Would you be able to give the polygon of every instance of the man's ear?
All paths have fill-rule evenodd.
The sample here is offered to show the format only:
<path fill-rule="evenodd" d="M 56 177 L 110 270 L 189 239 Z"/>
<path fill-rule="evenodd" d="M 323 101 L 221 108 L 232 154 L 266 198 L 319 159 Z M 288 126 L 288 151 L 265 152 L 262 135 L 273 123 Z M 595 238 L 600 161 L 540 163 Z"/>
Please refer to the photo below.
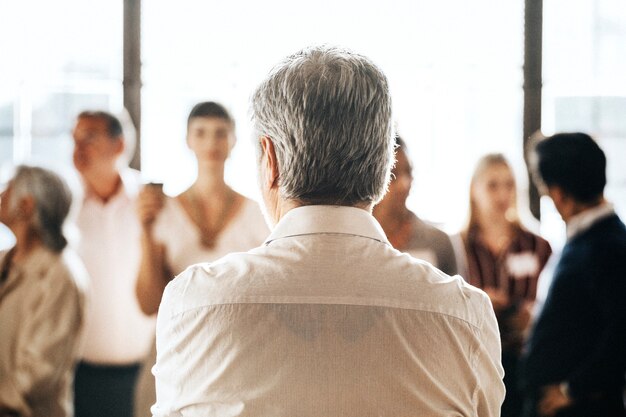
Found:
<path fill-rule="evenodd" d="M 229 144 L 229 152 L 231 152 L 237 142 L 237 138 L 234 132 L 230 132 L 228 140 Z"/>
<path fill-rule="evenodd" d="M 261 163 L 263 166 L 263 171 L 264 178 L 261 179 L 269 189 L 278 187 L 279 169 L 274 145 L 270 138 L 266 136 L 260 137 L 261 153 Z"/>
<path fill-rule="evenodd" d="M 114 153 L 116 155 L 121 155 L 124 153 L 126 146 L 125 140 L 121 137 L 117 140 L 115 140 Z"/>
<path fill-rule="evenodd" d="M 561 187 L 557 186 L 548 186 L 547 189 L 547 193 L 554 203 L 559 205 L 567 201 L 568 197 L 567 193 L 565 193 Z"/>
<path fill-rule="evenodd" d="M 557 186 L 548 186 L 547 191 L 549 196 L 552 200 L 555 207 L 561 216 L 563 220 L 567 222 L 571 216 L 573 207 L 572 203 L 573 201 L 571 195 L 564 191 L 561 187 Z"/>
<path fill-rule="evenodd" d="M 35 203 L 34 199 L 31 195 L 27 195 L 19 201 L 18 208 L 18 214 L 19 218 L 24 219 L 29 219 L 33 216 L 35 209 Z"/>

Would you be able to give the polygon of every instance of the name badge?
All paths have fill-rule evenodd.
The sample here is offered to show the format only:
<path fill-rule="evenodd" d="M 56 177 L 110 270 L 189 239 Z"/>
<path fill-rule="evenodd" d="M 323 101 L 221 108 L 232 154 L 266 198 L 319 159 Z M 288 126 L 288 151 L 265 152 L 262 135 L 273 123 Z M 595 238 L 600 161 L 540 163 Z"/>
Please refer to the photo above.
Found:
<path fill-rule="evenodd" d="M 522 253 L 510 254 L 506 260 L 506 265 L 509 273 L 516 279 L 521 279 L 538 274 L 539 270 L 539 261 L 536 255 L 531 252 L 520 252 Z"/>

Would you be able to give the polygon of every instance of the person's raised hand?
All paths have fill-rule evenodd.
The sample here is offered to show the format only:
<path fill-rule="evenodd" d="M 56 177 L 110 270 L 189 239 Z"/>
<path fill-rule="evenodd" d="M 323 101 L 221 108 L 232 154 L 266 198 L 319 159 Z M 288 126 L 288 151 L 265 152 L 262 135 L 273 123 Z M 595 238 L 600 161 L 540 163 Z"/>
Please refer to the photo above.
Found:
<path fill-rule="evenodd" d="M 137 200 L 136 208 L 138 217 L 141 225 L 144 231 L 149 231 L 163 207 L 165 202 L 165 196 L 162 190 L 162 186 L 159 184 L 146 184 L 140 191 Z"/>

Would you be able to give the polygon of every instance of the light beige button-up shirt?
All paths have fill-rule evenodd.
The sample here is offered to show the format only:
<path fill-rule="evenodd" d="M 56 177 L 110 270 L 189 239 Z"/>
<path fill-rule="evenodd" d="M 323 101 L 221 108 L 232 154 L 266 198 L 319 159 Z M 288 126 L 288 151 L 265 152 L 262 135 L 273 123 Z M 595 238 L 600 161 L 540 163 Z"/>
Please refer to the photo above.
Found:
<path fill-rule="evenodd" d="M 36 249 L 18 266 L 11 267 L 5 280 L 0 286 L 0 416 L 13 415 L 24 417 L 65 417 L 73 415 L 73 387 L 74 367 L 78 357 L 79 339 L 84 322 L 85 292 L 88 280 L 84 267 L 76 255 L 67 249 L 60 255 L 41 247 Z M 4 265 L 7 252 L 0 252 L 0 265 Z"/>
<path fill-rule="evenodd" d="M 281 220 L 263 247 L 244 253 L 232 254 L 214 263 L 192 266 L 169 284 L 165 292 L 157 320 L 157 362 L 153 371 L 156 377 L 157 401 L 151 412 L 156 416 L 323 416 L 332 417 L 359 416 L 498 416 L 504 395 L 498 328 L 488 297 L 458 276 L 451 278 L 430 265 L 392 249 L 376 220 L 365 210 L 347 207 L 307 206 L 290 210 Z"/>

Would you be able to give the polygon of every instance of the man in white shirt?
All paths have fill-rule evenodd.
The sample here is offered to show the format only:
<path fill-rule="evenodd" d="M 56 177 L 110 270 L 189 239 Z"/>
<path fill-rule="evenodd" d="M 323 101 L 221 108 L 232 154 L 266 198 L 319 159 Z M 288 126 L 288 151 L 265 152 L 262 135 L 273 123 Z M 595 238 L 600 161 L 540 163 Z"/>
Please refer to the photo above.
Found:
<path fill-rule="evenodd" d="M 157 322 L 156 404 L 152 409 L 154 416 L 498 416 L 504 394 L 498 328 L 488 297 L 458 277 L 450 277 L 426 263 L 394 250 L 371 213 L 372 206 L 382 198 L 390 176 L 394 147 L 390 96 L 385 75 L 367 58 L 339 49 L 322 47 L 304 50 L 290 57 L 275 68 L 253 95 L 252 109 L 259 146 L 260 183 L 268 220 L 276 226 L 264 246 L 245 253 L 231 254 L 214 263 L 192 266 L 168 285 L 161 304 Z"/>
<path fill-rule="evenodd" d="M 125 143 L 121 124 L 118 119 L 109 113 L 97 111 L 80 113 L 74 131 L 74 164 L 81 177 L 84 188 L 84 196 L 76 223 L 82 235 L 77 249 L 91 277 L 91 291 L 86 318 L 85 341 L 81 361 L 77 369 L 75 383 L 75 411 L 77 417 L 115 416 L 124 417 L 132 415 L 132 400 L 139 364 L 148 352 L 154 329 L 154 321 L 142 314 L 136 300 L 134 288 L 140 260 L 140 228 L 135 212 L 134 202 L 140 186 L 139 173 L 122 166 Z"/>

